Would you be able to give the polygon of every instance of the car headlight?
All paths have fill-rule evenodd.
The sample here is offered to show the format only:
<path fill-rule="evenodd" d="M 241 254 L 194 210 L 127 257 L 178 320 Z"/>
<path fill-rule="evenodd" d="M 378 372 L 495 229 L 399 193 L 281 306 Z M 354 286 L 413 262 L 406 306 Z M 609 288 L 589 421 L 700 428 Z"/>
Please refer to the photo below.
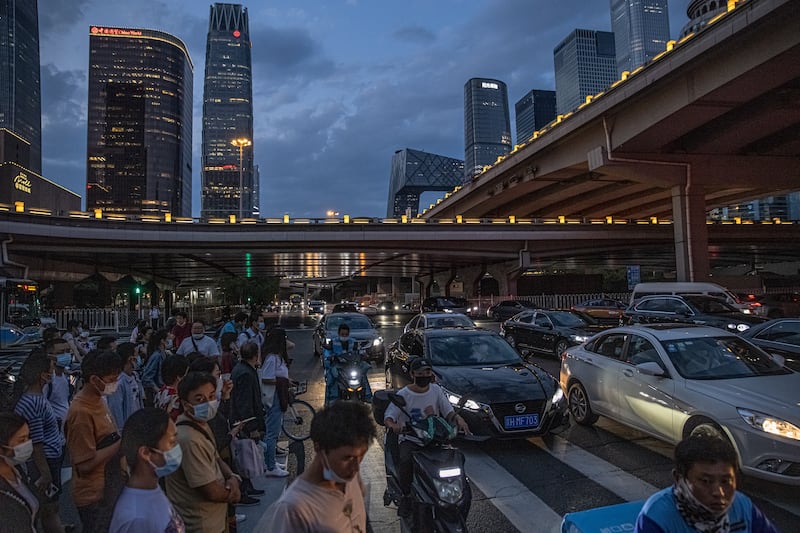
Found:
<path fill-rule="evenodd" d="M 559 402 L 563 399 L 564 395 L 563 391 L 560 386 L 557 385 L 556 391 L 554 393 L 551 399 L 551 404 L 555 404 Z"/>
<path fill-rule="evenodd" d="M 570 339 L 574 342 L 579 343 L 583 343 L 589 340 L 589 336 L 583 335 L 570 335 Z"/>
<path fill-rule="evenodd" d="M 464 403 L 464 409 L 472 411 L 479 411 L 481 408 L 481 404 L 473 400 L 469 399 Z M 461 396 L 459 395 L 448 392 L 446 392 L 449 401 L 454 407 L 458 406 L 461 400 Z"/>
<path fill-rule="evenodd" d="M 737 408 L 738 413 L 746 422 L 754 428 L 764 432 L 795 440 L 800 440 L 800 428 L 789 422 L 762 413 L 741 408 Z"/>
<path fill-rule="evenodd" d="M 728 329 L 734 330 L 739 332 L 743 332 L 749 329 L 750 325 L 742 323 L 734 324 L 736 323 L 731 323 L 727 325 Z"/>
<path fill-rule="evenodd" d="M 383 342 L 383 341 L 382 337 L 377 337 L 379 338 L 374 339 L 372 343 L 373 346 L 380 346 Z"/>
<path fill-rule="evenodd" d="M 439 498 L 443 501 L 449 504 L 457 504 L 462 498 L 464 493 L 462 480 L 460 476 L 442 479 L 432 478 L 433 483 Z"/>

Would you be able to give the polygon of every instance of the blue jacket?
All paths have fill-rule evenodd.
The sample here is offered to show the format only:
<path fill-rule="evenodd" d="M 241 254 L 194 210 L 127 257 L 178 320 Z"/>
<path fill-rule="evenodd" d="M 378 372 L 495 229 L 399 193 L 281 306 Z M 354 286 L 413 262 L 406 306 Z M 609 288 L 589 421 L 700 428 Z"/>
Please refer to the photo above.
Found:
<path fill-rule="evenodd" d="M 645 503 L 637 519 L 634 533 L 696 533 L 696 531 L 687 524 L 677 509 L 672 486 L 653 494 Z M 752 502 L 746 495 L 736 492 L 728 513 L 731 526 L 730 533 L 777 533 L 777 529 Z"/>
<path fill-rule="evenodd" d="M 326 370 L 330 369 L 330 356 L 342 354 L 346 352 L 356 352 L 356 342 L 351 336 L 347 342 L 347 350 L 342 346 L 342 342 L 338 336 L 331 341 L 331 348 L 325 348 L 323 355 L 323 363 Z"/>

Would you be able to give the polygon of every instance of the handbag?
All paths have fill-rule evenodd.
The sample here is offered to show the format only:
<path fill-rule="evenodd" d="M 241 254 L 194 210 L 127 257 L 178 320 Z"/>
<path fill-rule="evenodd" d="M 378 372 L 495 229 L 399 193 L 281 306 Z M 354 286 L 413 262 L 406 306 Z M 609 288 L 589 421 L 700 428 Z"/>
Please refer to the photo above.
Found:
<path fill-rule="evenodd" d="M 255 440 L 248 438 L 235 438 L 232 442 L 232 448 L 234 460 L 238 472 L 243 478 L 253 479 L 263 475 L 265 470 L 264 456 L 263 452 Z"/>

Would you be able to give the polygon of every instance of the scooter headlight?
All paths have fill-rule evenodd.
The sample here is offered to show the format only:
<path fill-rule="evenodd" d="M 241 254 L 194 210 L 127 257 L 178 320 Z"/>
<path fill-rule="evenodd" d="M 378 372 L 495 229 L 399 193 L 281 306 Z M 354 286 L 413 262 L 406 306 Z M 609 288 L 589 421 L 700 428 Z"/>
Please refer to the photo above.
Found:
<path fill-rule="evenodd" d="M 464 492 L 462 479 L 459 475 L 455 477 L 442 479 L 431 478 L 437 491 L 438 496 L 444 503 L 455 505 L 463 498 Z"/>
<path fill-rule="evenodd" d="M 382 337 L 377 337 L 379 338 L 374 339 L 372 343 L 372 345 L 376 347 L 381 345 L 383 342 L 383 341 Z"/>
<path fill-rule="evenodd" d="M 357 378 L 358 374 L 357 371 L 354 370 L 350 372 L 350 378 L 353 379 Z"/>

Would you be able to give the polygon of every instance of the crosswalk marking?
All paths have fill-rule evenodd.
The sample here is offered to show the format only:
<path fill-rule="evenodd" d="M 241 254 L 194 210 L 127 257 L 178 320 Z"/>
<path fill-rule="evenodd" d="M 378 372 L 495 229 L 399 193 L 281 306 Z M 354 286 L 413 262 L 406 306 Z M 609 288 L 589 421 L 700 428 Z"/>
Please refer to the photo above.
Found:
<path fill-rule="evenodd" d="M 637 477 L 572 444 L 564 438 L 555 436 L 551 447 L 548 447 L 540 438 L 530 438 L 530 442 L 572 468 L 628 501 L 633 501 L 645 499 L 659 490 L 659 489 L 643 481 Z"/>

